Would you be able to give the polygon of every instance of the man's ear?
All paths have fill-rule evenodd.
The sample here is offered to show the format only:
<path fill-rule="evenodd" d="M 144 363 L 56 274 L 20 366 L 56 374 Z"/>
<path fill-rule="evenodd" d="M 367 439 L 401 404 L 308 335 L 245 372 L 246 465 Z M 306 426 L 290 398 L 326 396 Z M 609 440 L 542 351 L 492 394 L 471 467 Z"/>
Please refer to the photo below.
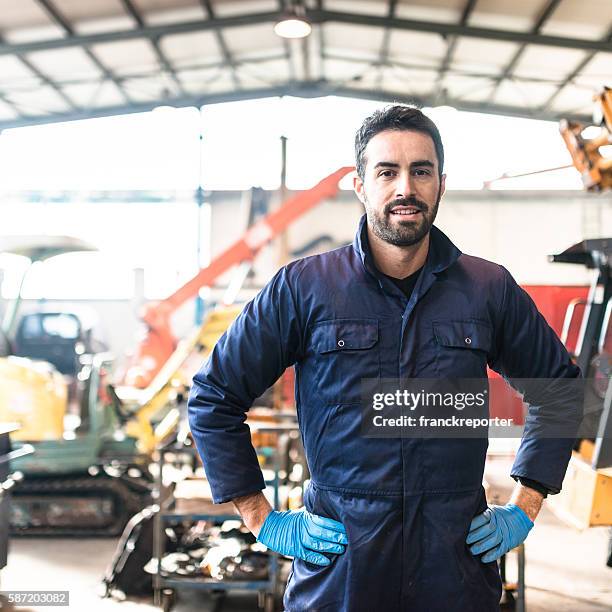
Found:
<path fill-rule="evenodd" d="M 446 174 L 442 174 L 440 178 L 440 198 L 444 195 L 445 191 L 445 186 Z"/>
<path fill-rule="evenodd" d="M 353 178 L 353 188 L 357 196 L 361 203 L 365 205 L 364 185 L 362 180 L 356 172 Z"/>

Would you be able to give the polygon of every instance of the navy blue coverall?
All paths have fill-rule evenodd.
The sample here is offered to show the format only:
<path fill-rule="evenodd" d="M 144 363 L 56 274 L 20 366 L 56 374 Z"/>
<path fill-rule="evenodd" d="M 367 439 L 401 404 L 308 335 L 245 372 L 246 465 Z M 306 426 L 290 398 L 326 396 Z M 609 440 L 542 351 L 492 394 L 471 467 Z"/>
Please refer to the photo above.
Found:
<path fill-rule="evenodd" d="M 287 366 L 295 365 L 297 414 L 312 480 L 303 500 L 307 511 L 343 522 L 350 542 L 343 555 L 332 555 L 331 566 L 317 566 L 295 558 L 283 600 L 287 611 L 439 611 L 486 612 L 499 609 L 501 583 L 496 562 L 484 564 L 469 552 L 465 541 L 472 518 L 487 508 L 482 482 L 488 440 L 484 439 L 379 439 L 360 436 L 361 378 L 485 378 L 487 365 L 507 378 L 577 378 L 581 374 L 528 295 L 502 266 L 463 253 L 435 226 L 431 229 L 429 253 L 410 299 L 375 267 L 369 248 L 364 214 L 353 244 L 292 262 L 280 270 L 231 325 L 194 378 L 189 401 L 189 422 L 210 483 L 215 503 L 221 503 L 265 488 L 245 419 L 252 402 L 273 384 Z M 524 438 L 510 474 L 538 482 L 552 490 L 559 490 L 571 453 L 572 439 Z"/>

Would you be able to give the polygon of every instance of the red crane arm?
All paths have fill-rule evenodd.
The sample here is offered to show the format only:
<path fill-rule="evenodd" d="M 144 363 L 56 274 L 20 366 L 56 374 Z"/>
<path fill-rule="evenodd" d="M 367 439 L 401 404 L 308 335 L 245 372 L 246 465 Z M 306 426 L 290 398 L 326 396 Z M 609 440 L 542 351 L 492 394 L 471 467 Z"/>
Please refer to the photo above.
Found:
<path fill-rule="evenodd" d="M 202 269 L 192 278 L 168 297 L 159 302 L 145 306 L 140 318 L 147 324 L 147 333 L 137 348 L 132 362 L 125 375 L 125 384 L 141 387 L 147 386 L 173 352 L 177 344 L 171 330 L 170 317 L 184 302 L 196 296 L 200 288 L 212 285 L 217 278 L 232 267 L 244 261 L 253 259 L 263 247 L 286 229 L 291 223 L 325 199 L 333 197 L 338 193 L 340 180 L 354 169 L 353 167 L 342 167 L 322 180 L 315 186 L 288 199 L 277 209 L 271 212 L 247 230 L 244 235 L 211 261 L 209 265 Z"/>

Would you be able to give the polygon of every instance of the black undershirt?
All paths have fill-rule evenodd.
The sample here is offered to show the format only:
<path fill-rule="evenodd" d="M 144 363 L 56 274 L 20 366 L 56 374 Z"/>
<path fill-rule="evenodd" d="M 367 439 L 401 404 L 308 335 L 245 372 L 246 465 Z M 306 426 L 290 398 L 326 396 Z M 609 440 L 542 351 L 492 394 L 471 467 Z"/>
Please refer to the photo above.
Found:
<path fill-rule="evenodd" d="M 418 278 L 420 272 L 422 268 L 420 268 L 412 274 L 402 279 L 395 278 L 385 274 L 385 276 L 397 286 L 404 294 L 408 300 L 410 299 Z M 541 483 L 522 477 L 515 478 L 523 485 L 534 489 L 542 494 L 546 497 L 551 491 Z"/>
<path fill-rule="evenodd" d="M 394 283 L 399 289 L 403 292 L 407 299 L 410 299 L 418 278 L 420 272 L 422 268 L 420 268 L 412 274 L 402 279 L 395 278 L 385 274 L 384 276 Z"/>

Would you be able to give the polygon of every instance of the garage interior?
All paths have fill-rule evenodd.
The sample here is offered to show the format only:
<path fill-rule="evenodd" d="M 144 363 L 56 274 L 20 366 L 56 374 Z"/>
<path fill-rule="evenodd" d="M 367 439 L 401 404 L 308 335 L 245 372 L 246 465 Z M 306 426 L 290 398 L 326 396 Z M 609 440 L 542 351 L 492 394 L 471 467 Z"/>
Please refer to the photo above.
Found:
<path fill-rule="evenodd" d="M 242 309 L 285 263 L 350 244 L 364 209 L 352 190 L 354 133 L 366 116 L 392 102 L 418 106 L 439 125 L 447 153 L 447 187 L 436 223 L 463 251 L 505 266 L 528 293 L 584 373 L 597 404 L 596 437 L 577 441 L 561 494 L 549 496 L 527 542 L 504 556 L 502 610 L 597 612 L 612 608 L 612 198 L 612 3 L 607 0 L 115 0 L 0 0 L 0 422 L 1 608 L 9 610 L 43 610 L 42 599 L 11 600 L 13 592 L 67 592 L 74 610 L 279 610 L 291 563 L 253 540 L 231 503 L 215 504 L 186 419 L 190 380 Z M 248 420 L 270 503 L 277 509 L 301 509 L 310 474 L 298 427 L 292 367 L 249 410 Z M 490 440 L 484 483 L 489 503 L 507 503 L 514 483 L 509 473 L 521 438 Z M 526 408 L 518 397 L 504 415 L 523 420 Z"/>

